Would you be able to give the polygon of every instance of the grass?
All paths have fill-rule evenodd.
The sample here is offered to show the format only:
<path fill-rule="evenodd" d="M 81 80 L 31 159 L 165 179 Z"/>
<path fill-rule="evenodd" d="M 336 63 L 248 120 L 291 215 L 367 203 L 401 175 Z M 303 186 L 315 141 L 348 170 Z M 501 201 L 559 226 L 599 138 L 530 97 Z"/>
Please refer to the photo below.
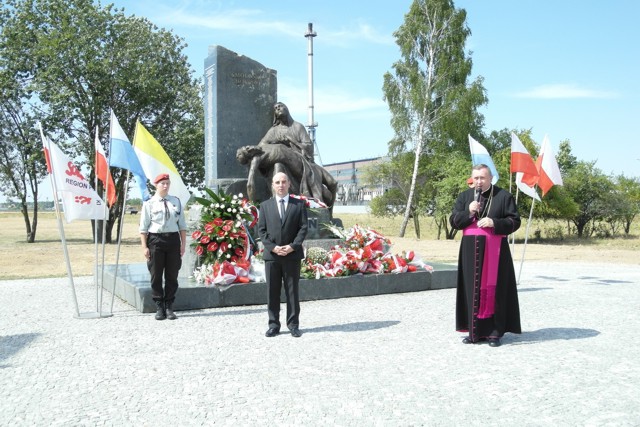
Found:
<path fill-rule="evenodd" d="M 20 213 L 3 211 L 0 215 L 0 279 L 14 279 L 56 277 L 66 276 L 67 272 L 62 250 L 61 239 L 54 212 L 39 212 L 36 242 L 31 244 L 27 243 L 24 220 Z M 566 230 L 566 223 L 557 221 L 533 221 L 530 230 L 529 242 L 534 243 L 534 230 L 540 230 L 540 243 L 562 246 L 590 246 L 597 250 L 612 248 L 631 250 L 640 250 L 640 223 L 634 222 L 630 236 L 620 236 L 613 238 L 586 238 L 580 239 L 574 236 L 565 237 L 561 240 L 557 238 L 558 230 Z M 90 221 L 75 221 L 69 224 L 63 223 L 73 273 L 75 276 L 92 274 L 94 269 L 95 249 L 93 242 L 91 225 Z M 122 264 L 144 262 L 138 234 L 139 215 L 126 215 L 118 262 Z M 355 224 L 372 228 L 395 241 L 402 221 L 402 217 L 381 218 L 366 214 L 338 214 L 346 229 Z M 433 218 L 424 217 L 420 222 L 422 241 L 436 240 L 437 228 Z M 116 245 L 106 245 L 105 256 L 105 264 L 114 264 L 117 256 Z M 404 238 L 409 243 L 416 241 L 413 221 L 409 221 Z M 525 236 L 525 223 L 516 234 L 516 241 L 523 241 Z M 458 233 L 455 240 L 459 240 L 462 234 Z M 101 252 L 97 258 L 102 259 Z"/>

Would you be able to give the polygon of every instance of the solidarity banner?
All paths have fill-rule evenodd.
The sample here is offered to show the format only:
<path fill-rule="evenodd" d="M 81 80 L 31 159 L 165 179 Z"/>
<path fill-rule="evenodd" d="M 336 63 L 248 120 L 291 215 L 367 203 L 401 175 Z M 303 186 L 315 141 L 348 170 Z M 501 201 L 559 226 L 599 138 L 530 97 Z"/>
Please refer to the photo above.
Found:
<path fill-rule="evenodd" d="M 42 138 L 47 166 L 48 171 L 54 181 L 57 194 L 62 200 L 65 220 L 69 223 L 76 219 L 86 220 L 95 219 L 102 220 L 107 219 L 108 212 L 104 207 L 104 202 L 86 180 L 79 169 L 62 151 L 57 145 L 49 140 L 42 133 Z"/>

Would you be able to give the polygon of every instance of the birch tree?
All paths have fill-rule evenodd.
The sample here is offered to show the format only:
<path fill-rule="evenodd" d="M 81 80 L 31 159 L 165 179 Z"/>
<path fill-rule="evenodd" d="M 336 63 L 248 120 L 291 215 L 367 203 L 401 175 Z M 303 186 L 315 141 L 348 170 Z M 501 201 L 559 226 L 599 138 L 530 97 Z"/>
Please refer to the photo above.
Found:
<path fill-rule="evenodd" d="M 483 119 L 476 109 L 487 102 L 481 76 L 468 86 L 467 80 L 471 72 L 472 64 L 470 57 L 465 51 L 465 44 L 470 31 L 466 24 L 466 10 L 455 8 L 451 0 L 414 0 L 404 22 L 394 35 L 401 52 L 401 59 L 392 65 L 393 71 L 385 74 L 383 87 L 385 100 L 388 104 L 392 115 L 391 122 L 395 135 L 388 148 L 392 158 L 409 150 L 413 152 L 413 165 L 406 205 L 399 236 L 403 238 L 410 216 L 419 214 L 414 206 L 416 202 L 420 169 L 426 155 L 462 149 L 466 140 L 466 132 L 470 129 L 481 130 Z"/>

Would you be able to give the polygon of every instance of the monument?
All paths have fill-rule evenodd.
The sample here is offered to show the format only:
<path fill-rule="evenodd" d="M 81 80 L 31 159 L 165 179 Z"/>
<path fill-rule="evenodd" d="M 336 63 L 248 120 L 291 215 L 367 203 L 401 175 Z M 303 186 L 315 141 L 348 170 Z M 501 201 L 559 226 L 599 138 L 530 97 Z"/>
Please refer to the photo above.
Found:
<path fill-rule="evenodd" d="M 272 109 L 277 100 L 277 72 L 264 66 L 256 61 L 220 46 L 215 45 L 209 47 L 208 55 L 205 61 L 204 83 L 205 87 L 204 105 L 205 123 L 205 185 L 211 189 L 237 192 L 232 187 L 236 187 L 247 178 L 247 169 L 236 161 L 236 152 L 241 146 L 257 144 L 272 125 Z"/>
<path fill-rule="evenodd" d="M 205 64 L 205 185 L 216 191 L 221 189 L 228 193 L 253 194 L 252 201 L 259 201 L 271 196 L 270 183 L 274 169 L 285 168 L 297 185 L 292 192 L 316 198 L 330 206 L 335 203 L 337 183 L 325 169 L 314 162 L 314 147 L 304 126 L 294 121 L 285 105 L 277 101 L 276 71 L 268 68 L 253 60 L 220 46 L 211 46 Z M 300 300 L 310 300 L 419 291 L 455 287 L 458 266 L 438 266 L 435 273 L 422 271 L 397 275 L 359 275 L 330 279 L 300 280 Z M 185 257 L 180 272 L 180 289 L 173 309 L 184 310 L 265 303 L 266 283 L 258 282 L 233 287 L 223 292 L 217 288 L 199 285 L 191 277 L 195 258 Z M 104 283 L 115 283 L 115 294 L 142 312 L 153 312 L 155 308 L 149 284 L 149 273 L 145 263 L 106 267 Z M 335 221 L 329 209 L 310 209 L 306 247 L 317 246 L 327 249 L 335 243 L 321 226 L 324 222 Z M 199 220 L 199 213 L 190 210 L 189 220 L 192 225 Z"/>

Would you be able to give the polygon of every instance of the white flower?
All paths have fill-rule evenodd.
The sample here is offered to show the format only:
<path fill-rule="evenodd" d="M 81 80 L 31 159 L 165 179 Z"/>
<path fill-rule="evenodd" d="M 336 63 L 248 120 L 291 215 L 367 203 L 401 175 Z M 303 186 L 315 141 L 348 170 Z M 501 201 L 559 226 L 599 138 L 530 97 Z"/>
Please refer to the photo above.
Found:
<path fill-rule="evenodd" d="M 233 200 L 235 200 L 239 197 L 237 195 L 233 195 Z"/>
<path fill-rule="evenodd" d="M 234 213 L 238 212 L 236 211 L 238 210 L 234 208 L 232 211 Z"/>
<path fill-rule="evenodd" d="M 231 208 L 227 208 L 227 212 L 231 212 Z"/>

